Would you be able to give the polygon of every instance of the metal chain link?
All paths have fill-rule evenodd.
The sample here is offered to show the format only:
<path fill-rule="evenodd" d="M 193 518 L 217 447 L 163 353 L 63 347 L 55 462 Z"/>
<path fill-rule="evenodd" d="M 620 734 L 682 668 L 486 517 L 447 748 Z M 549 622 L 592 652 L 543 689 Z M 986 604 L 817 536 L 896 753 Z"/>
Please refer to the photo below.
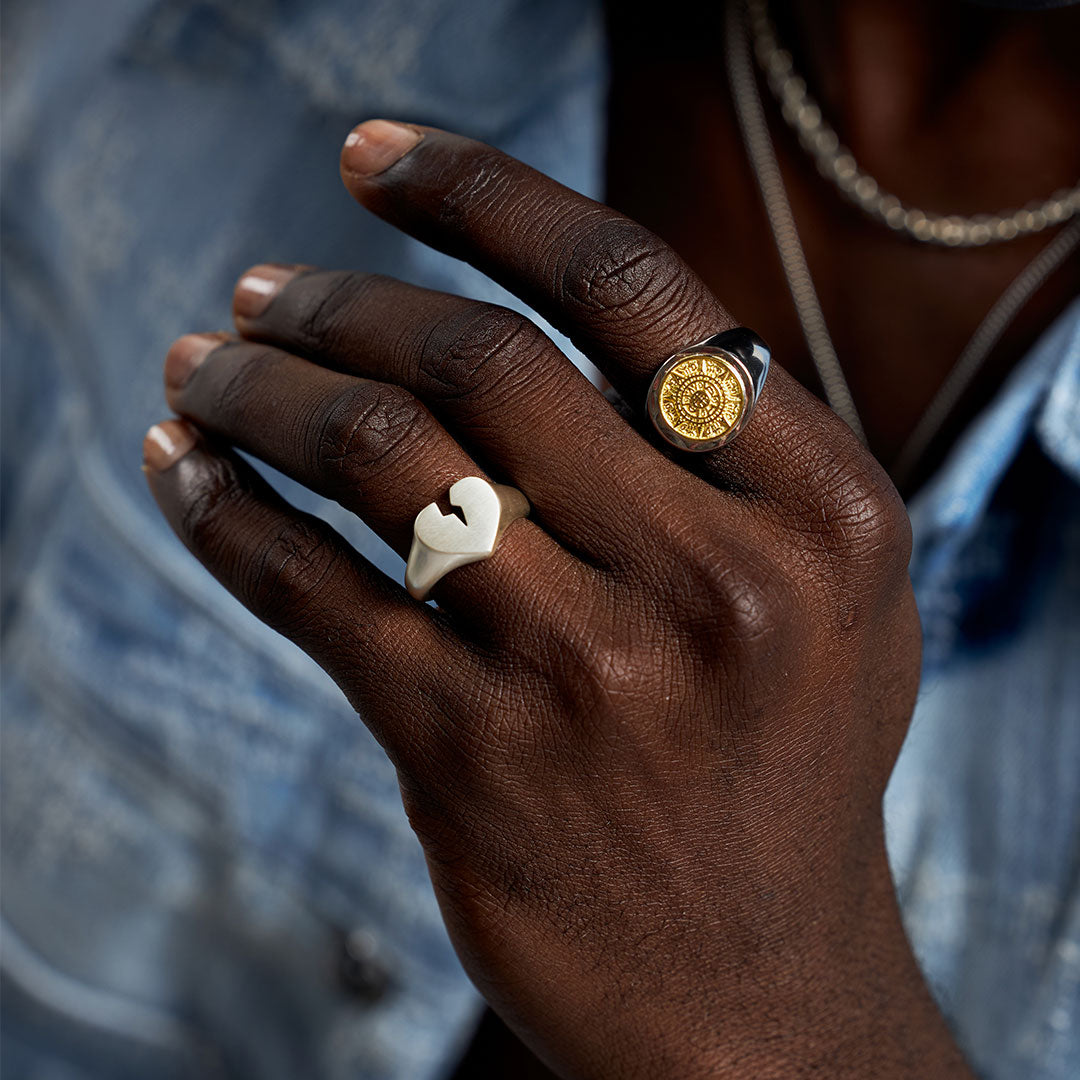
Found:
<path fill-rule="evenodd" d="M 1023 208 L 995 214 L 945 215 L 912 207 L 881 188 L 879 182 L 862 168 L 825 119 L 819 106 L 808 92 L 805 80 L 794 71 L 790 52 L 779 46 L 765 0 L 749 0 L 747 8 L 755 55 L 787 124 L 797 135 L 804 149 L 814 158 L 819 172 L 867 215 L 894 230 L 920 242 L 955 247 L 972 247 L 1003 242 L 1029 235 L 1068 221 L 1080 210 L 1080 184 L 1054 192 L 1048 199 L 1033 201 Z"/>
<path fill-rule="evenodd" d="M 728 74 L 741 133 L 762 198 L 798 318 L 827 402 L 866 445 L 866 436 L 824 319 L 780 171 L 754 73 L 749 34 L 745 22 L 748 0 L 728 0 L 726 34 Z M 1046 280 L 1080 245 L 1080 221 L 1073 221 L 1045 246 L 1011 283 L 982 320 L 898 454 L 892 473 L 898 484 L 908 479 L 1015 316 Z"/>
<path fill-rule="evenodd" d="M 726 44 L 728 73 L 740 128 L 765 206 L 768 218 L 803 333 L 828 404 L 852 429 L 865 446 L 866 436 L 827 328 L 797 229 L 769 132 L 762 101 L 757 89 L 747 33 L 744 23 L 744 8 L 740 0 L 729 0 L 727 11 Z"/>

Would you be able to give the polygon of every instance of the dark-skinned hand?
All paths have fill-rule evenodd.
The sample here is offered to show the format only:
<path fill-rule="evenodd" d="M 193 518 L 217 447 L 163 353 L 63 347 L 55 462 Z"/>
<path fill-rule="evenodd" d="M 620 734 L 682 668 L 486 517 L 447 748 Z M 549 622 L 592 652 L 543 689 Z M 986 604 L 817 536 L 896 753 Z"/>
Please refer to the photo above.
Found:
<path fill-rule="evenodd" d="M 262 267 L 243 277 L 235 297 L 237 335 L 186 336 L 166 358 L 167 400 L 182 419 L 153 428 L 145 447 L 150 486 L 165 516 L 196 557 L 249 608 L 329 671 L 391 757 L 454 944 L 481 993 L 539 1055 L 565 1077 L 937 1077 L 969 1075 L 923 982 L 901 928 L 883 841 L 882 796 L 914 707 L 921 643 L 907 570 L 910 527 L 891 481 L 840 420 L 775 365 L 749 425 L 730 445 L 700 456 L 662 452 L 640 419 L 625 419 L 532 322 L 507 310 L 364 273 Z M 342 158 L 343 180 L 357 200 L 391 224 L 485 271 L 566 333 L 636 407 L 658 365 L 672 353 L 737 323 L 674 253 L 642 227 L 486 146 L 439 130 L 370 121 L 351 135 Z M 512 524 L 492 558 L 449 572 L 424 605 L 375 570 L 324 523 L 291 509 L 229 447 L 241 448 L 358 514 L 404 556 L 417 512 L 467 474 L 517 486 L 530 498 L 533 516 Z"/>

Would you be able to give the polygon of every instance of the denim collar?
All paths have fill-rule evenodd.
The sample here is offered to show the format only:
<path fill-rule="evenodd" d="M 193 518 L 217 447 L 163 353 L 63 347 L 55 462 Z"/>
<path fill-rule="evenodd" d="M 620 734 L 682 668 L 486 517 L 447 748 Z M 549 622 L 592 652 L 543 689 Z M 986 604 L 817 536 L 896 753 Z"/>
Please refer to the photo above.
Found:
<path fill-rule="evenodd" d="M 959 602 L 954 585 L 963 573 L 966 552 L 983 523 L 994 494 L 1028 438 L 1034 438 L 1048 458 L 1066 474 L 1080 483 L 1080 300 L 1076 301 L 1044 332 L 989 405 L 963 433 L 940 468 L 909 504 L 914 540 L 910 570 L 923 617 L 927 662 L 943 658 L 945 650 L 936 647 L 937 638 L 949 637 L 945 627 L 955 623 Z"/>

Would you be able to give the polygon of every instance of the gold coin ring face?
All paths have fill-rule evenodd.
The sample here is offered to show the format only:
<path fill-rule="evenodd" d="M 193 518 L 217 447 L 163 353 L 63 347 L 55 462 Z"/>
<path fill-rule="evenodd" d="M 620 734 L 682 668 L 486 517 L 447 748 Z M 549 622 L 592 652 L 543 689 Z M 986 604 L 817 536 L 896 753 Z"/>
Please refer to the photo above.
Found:
<path fill-rule="evenodd" d="M 735 434 L 747 417 L 752 403 L 752 391 L 749 379 L 741 365 L 719 352 L 692 351 L 674 356 L 658 371 L 649 395 L 649 410 L 655 424 L 668 441 L 684 449 L 705 450 L 721 445 Z"/>

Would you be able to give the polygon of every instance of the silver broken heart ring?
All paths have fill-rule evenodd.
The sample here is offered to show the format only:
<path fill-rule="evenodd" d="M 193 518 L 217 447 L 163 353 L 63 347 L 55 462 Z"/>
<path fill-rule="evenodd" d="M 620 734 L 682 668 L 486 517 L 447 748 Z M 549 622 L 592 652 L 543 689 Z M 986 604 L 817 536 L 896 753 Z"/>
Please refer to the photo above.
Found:
<path fill-rule="evenodd" d="M 448 491 L 450 504 L 461 509 L 464 520 L 455 513 L 443 514 L 436 503 L 430 503 L 417 514 L 414 523 L 414 535 L 406 567 L 405 586 L 413 597 L 423 600 L 434 585 L 452 569 L 491 557 L 509 524 L 529 513 L 530 507 L 525 495 L 515 487 L 494 484 L 474 475 L 457 480 Z"/>
<path fill-rule="evenodd" d="M 648 392 L 647 407 L 654 426 L 666 441 L 680 449 L 699 452 L 715 449 L 735 438 L 750 418 L 765 381 L 770 361 L 770 351 L 761 338 L 744 326 L 714 335 L 699 344 L 681 350 L 664 362 L 656 372 Z"/>

